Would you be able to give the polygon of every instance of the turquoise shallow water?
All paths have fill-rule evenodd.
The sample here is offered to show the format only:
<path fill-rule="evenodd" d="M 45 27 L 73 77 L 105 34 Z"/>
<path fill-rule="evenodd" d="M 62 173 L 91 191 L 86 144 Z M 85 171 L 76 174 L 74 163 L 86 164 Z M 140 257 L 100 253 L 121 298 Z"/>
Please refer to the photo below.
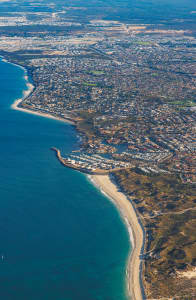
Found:
<path fill-rule="evenodd" d="M 125 291 L 125 272 L 127 256 L 130 249 L 128 234 L 116 208 L 95 188 L 88 181 L 84 175 L 60 165 L 50 147 L 55 146 L 66 152 L 78 147 L 75 129 L 71 126 L 61 122 L 32 115 L 10 109 L 11 105 L 15 99 L 21 97 L 22 91 L 26 88 L 23 69 L 0 60 L 0 204 L 0 300 L 94 300 L 126 300 Z"/>

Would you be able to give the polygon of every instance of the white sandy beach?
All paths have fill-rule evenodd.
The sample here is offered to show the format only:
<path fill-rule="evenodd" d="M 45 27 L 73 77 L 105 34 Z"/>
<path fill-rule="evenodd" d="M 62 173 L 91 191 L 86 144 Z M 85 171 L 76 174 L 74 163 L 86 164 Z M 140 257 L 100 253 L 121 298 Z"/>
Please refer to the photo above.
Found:
<path fill-rule="evenodd" d="M 129 233 L 133 249 L 129 258 L 128 263 L 127 269 L 128 291 L 132 300 L 143 300 L 141 289 L 140 282 L 140 269 L 141 263 L 139 257 L 143 243 L 143 232 L 138 220 L 136 213 L 131 203 L 123 193 L 119 192 L 117 187 L 110 179 L 109 175 L 91 175 L 90 177 L 95 184 L 97 186 L 113 201 L 118 208 L 128 228 Z M 34 87 L 31 83 L 27 82 L 28 90 L 24 91 L 22 98 L 16 100 L 11 106 L 11 108 L 17 110 L 28 113 L 57 120 L 74 124 L 74 123 L 68 120 L 62 118 L 58 118 L 49 114 L 35 111 L 19 107 L 18 106 L 22 101 L 32 93 Z M 28 81 L 28 77 L 29 76 L 25 75 L 25 80 Z"/>
<path fill-rule="evenodd" d="M 23 93 L 23 97 L 19 99 L 16 100 L 11 106 L 12 109 L 28 113 L 44 117 L 48 118 L 53 119 L 67 123 L 73 124 L 75 123 L 70 120 L 68 120 L 61 118 L 56 117 L 49 114 L 40 112 L 38 111 L 34 111 L 32 110 L 19 107 L 18 106 L 22 101 L 30 95 L 34 88 L 34 87 L 31 83 L 27 83 L 28 90 L 25 90 Z M 28 80 L 28 78 L 29 77 L 25 76 L 25 80 Z"/>
<path fill-rule="evenodd" d="M 136 213 L 131 203 L 123 193 L 119 192 L 117 187 L 110 179 L 109 175 L 92 175 L 91 178 L 94 183 L 113 201 L 120 211 L 122 216 L 131 228 L 129 231 L 130 237 L 134 241 L 132 245 L 133 249 L 130 255 L 127 268 L 128 291 L 130 295 L 132 300 L 143 300 L 142 293 L 140 283 L 140 270 L 141 262 L 139 257 L 143 243 L 143 232 L 141 226 L 138 221 Z"/>
<path fill-rule="evenodd" d="M 72 124 L 74 124 L 74 121 L 64 118 L 57 117 L 52 115 L 48 113 L 44 113 L 39 111 L 35 111 L 30 109 L 27 109 L 20 107 L 19 106 L 20 103 L 31 94 L 34 89 L 34 86 L 28 81 L 29 79 L 27 74 L 27 70 L 23 66 L 13 63 L 10 62 L 2 56 L 0 56 L 0 59 L 1 57 L 2 61 L 7 62 L 20 68 L 24 70 L 25 73 L 24 78 L 26 82 L 26 84 L 28 88 L 27 90 L 23 91 L 23 96 L 20 98 L 15 100 L 13 104 L 11 106 L 12 109 L 35 115 L 44 117 L 56 120 L 67 123 Z M 0 1 L 1 3 L 1 0 Z"/>

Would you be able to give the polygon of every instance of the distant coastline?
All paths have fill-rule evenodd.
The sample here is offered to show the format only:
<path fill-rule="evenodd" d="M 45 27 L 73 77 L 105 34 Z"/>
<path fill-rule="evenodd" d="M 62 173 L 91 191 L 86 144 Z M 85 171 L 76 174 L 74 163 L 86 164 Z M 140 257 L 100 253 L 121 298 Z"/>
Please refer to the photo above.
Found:
<path fill-rule="evenodd" d="M 113 201 L 116 206 L 120 212 L 121 216 L 125 223 L 127 227 L 132 247 L 132 249 L 128 259 L 126 275 L 127 276 L 127 280 L 128 296 L 133 300 L 144 300 L 141 283 L 141 265 L 140 256 L 144 243 L 144 238 L 143 231 L 134 208 L 131 202 L 129 201 L 124 193 L 118 191 L 118 186 L 111 180 L 109 175 L 90 175 L 88 176 L 93 184 L 104 193 L 106 197 Z M 73 121 L 62 118 L 60 118 L 44 112 L 31 110 L 30 108 L 24 108 L 19 105 L 34 91 L 35 87 L 29 80 L 26 69 L 22 66 L 15 63 L 10 62 L 3 57 L 0 58 L 4 61 L 22 68 L 26 72 L 24 77 L 28 89 L 23 91 L 23 96 L 20 98 L 15 100 L 13 104 L 11 105 L 11 109 L 17 110 L 23 112 L 33 114 L 39 116 L 48 118 L 67 123 L 74 125 L 75 123 L 73 119 Z"/>

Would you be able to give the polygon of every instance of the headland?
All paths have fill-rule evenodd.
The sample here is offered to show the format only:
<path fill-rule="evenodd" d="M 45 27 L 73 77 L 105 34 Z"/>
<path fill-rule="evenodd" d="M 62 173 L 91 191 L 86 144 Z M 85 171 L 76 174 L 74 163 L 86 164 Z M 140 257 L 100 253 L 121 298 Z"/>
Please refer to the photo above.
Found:
<path fill-rule="evenodd" d="M 23 93 L 23 97 L 15 100 L 15 101 L 11 106 L 12 109 L 27 113 L 32 114 L 43 117 L 52 119 L 63 122 L 71 124 L 74 124 L 74 120 L 73 120 L 66 118 L 61 118 L 48 113 L 43 112 L 38 110 L 34 110 L 29 108 L 28 109 L 20 106 L 20 105 L 23 101 L 24 100 L 31 94 L 34 89 L 34 87 L 31 83 L 27 83 L 28 90 L 25 90 Z"/>
<path fill-rule="evenodd" d="M 25 107 L 21 105 L 25 99 L 26 100 L 32 94 L 35 89 L 35 85 L 29 81 L 28 73 L 26 68 L 23 66 L 16 63 L 11 62 L 3 57 L 1 56 L 3 61 L 18 66 L 18 67 L 23 69 L 25 73 L 24 78 L 26 82 L 27 89 L 23 91 L 23 96 L 20 98 L 15 100 L 13 104 L 11 106 L 12 109 L 27 113 L 33 114 L 39 116 L 52 119 L 63 122 L 71 124 L 75 124 L 75 120 L 73 119 L 69 116 L 68 115 L 63 117 L 64 118 L 58 117 L 60 116 L 53 115 L 50 113 L 45 112 L 40 109 L 33 109 L 33 108 L 29 106 L 26 109 Z"/>

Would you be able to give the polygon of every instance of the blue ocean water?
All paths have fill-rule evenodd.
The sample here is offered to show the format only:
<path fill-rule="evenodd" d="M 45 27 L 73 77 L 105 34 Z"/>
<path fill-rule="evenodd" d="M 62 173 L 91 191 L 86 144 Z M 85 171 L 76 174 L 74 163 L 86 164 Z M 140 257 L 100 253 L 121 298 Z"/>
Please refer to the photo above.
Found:
<path fill-rule="evenodd" d="M 78 147 L 76 132 L 71 125 L 45 118 L 13 110 L 9 107 L 16 98 L 20 98 L 26 86 L 23 69 L 0 60 L 0 67 L 0 300 L 126 300 L 126 287 L 125 276 L 126 262 L 130 248 L 128 234 L 126 229 L 114 205 L 91 184 L 84 175 L 60 165 L 50 147 L 54 146 L 60 148 L 63 152 L 67 152 Z"/>

